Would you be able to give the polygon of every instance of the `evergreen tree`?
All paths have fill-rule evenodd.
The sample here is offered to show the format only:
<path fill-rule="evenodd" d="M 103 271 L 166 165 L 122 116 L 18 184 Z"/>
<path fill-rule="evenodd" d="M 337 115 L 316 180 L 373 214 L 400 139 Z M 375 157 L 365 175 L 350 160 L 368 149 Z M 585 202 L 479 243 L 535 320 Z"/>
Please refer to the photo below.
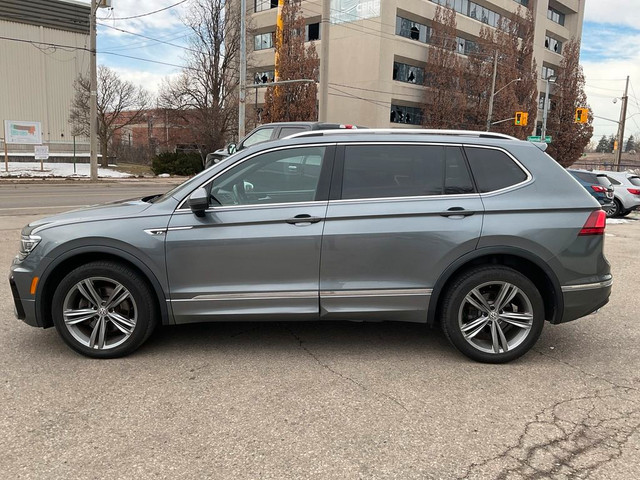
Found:
<path fill-rule="evenodd" d="M 614 149 L 615 151 L 615 146 L 616 138 L 613 134 L 609 136 L 608 143 L 607 153 L 613 153 Z"/>
<path fill-rule="evenodd" d="M 628 139 L 625 147 L 624 152 L 636 151 L 636 147 L 635 140 L 633 135 L 631 135 Z"/>
<path fill-rule="evenodd" d="M 596 153 L 607 153 L 608 151 L 609 145 L 609 141 L 605 135 L 603 135 L 598 143 L 596 150 L 595 148 Z"/>

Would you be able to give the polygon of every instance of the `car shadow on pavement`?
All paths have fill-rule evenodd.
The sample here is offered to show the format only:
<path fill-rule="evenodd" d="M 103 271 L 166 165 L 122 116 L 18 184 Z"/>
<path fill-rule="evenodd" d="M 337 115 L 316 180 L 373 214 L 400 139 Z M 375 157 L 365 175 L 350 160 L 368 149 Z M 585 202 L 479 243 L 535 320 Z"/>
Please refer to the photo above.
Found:
<path fill-rule="evenodd" d="M 339 354 L 362 351 L 383 353 L 395 350 L 402 351 L 413 350 L 422 353 L 431 352 L 436 355 L 456 355 L 439 328 L 431 328 L 423 324 L 395 322 L 344 322 L 334 321 L 318 322 L 223 322 L 160 327 L 141 349 L 141 354 L 149 354 L 166 353 L 177 350 L 186 350 L 192 353 L 214 349 L 233 349 L 262 350 L 271 352 L 288 351 L 293 347 L 308 347 L 319 348 Z"/>

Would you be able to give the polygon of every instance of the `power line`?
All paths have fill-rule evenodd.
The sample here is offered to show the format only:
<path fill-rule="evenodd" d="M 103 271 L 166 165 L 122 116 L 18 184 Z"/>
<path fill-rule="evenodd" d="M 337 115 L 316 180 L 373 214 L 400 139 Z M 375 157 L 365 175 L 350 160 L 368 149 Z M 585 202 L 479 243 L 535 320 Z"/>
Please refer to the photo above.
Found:
<path fill-rule="evenodd" d="M 185 46 L 180 45 L 176 44 L 163 40 L 151 37 L 141 34 L 122 29 L 117 27 L 102 23 L 99 22 L 98 24 L 105 27 L 127 34 L 147 39 L 156 42 L 168 45 L 190 51 L 195 53 L 199 53 L 198 51 Z"/>
<path fill-rule="evenodd" d="M 181 1 L 172 5 L 153 11 L 142 14 L 126 17 L 117 17 L 111 18 L 107 17 L 103 18 L 99 18 L 99 20 L 127 20 L 139 18 L 151 15 L 173 8 L 182 4 L 189 0 L 181 0 Z"/>

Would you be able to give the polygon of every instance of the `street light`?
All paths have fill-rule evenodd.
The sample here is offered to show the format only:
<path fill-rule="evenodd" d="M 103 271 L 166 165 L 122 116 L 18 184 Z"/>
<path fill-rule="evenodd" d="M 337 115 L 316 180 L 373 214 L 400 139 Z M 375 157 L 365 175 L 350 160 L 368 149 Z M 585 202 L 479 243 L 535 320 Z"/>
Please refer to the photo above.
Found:
<path fill-rule="evenodd" d="M 490 131 L 491 125 L 491 120 L 493 111 L 493 107 L 495 96 L 503 90 L 514 82 L 518 82 L 522 80 L 521 78 L 517 78 L 512 80 L 502 87 L 496 91 L 493 91 L 495 88 L 495 82 L 492 88 L 492 91 L 490 98 L 487 121 L 486 131 Z"/>
<path fill-rule="evenodd" d="M 550 103 L 549 95 L 550 89 L 550 83 L 554 83 L 558 80 L 556 75 L 549 75 L 546 79 L 546 88 L 544 101 L 543 114 L 543 120 L 541 132 L 541 138 L 544 143 L 546 136 L 546 128 L 548 115 L 548 111 Z"/>

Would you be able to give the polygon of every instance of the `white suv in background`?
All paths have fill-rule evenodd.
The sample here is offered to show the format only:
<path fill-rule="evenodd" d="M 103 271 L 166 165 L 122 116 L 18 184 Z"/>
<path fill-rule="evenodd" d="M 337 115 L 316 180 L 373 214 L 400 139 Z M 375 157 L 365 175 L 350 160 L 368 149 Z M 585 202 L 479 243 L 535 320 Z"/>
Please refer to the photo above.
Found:
<path fill-rule="evenodd" d="M 626 216 L 632 211 L 640 207 L 640 176 L 629 172 L 597 171 L 593 173 L 601 174 L 605 174 L 611 182 L 614 188 L 614 205 L 610 211 L 607 211 L 607 216 L 611 217 L 622 216 Z"/>

